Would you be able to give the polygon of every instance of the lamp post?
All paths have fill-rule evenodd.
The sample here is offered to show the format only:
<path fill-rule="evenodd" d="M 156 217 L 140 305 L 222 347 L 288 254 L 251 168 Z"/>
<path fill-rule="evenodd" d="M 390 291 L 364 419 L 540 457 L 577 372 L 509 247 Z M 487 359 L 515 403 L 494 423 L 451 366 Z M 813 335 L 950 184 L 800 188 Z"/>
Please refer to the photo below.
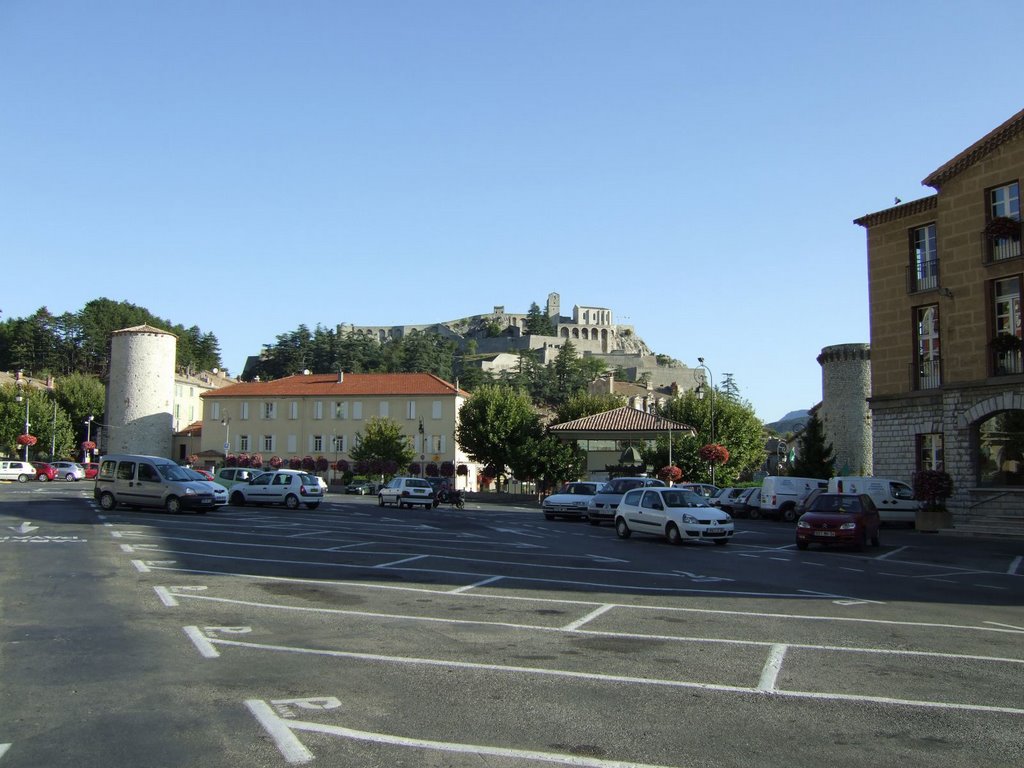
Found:
<path fill-rule="evenodd" d="M 91 443 L 91 427 L 94 420 L 94 416 L 90 414 L 84 424 L 87 428 L 87 438 L 86 443 Z M 83 462 L 88 464 L 89 458 L 89 448 L 84 446 L 83 451 L 84 457 Z"/>
<path fill-rule="evenodd" d="M 15 402 L 20 402 L 24 399 L 25 405 L 24 435 L 28 436 L 30 427 L 29 416 L 29 399 L 27 394 L 23 394 L 24 390 L 24 384 L 20 378 L 17 380 L 18 394 L 15 398 Z M 28 463 L 28 444 L 24 444 L 24 461 Z"/>
<path fill-rule="evenodd" d="M 224 448 L 225 462 L 226 463 L 228 453 L 230 449 L 230 428 L 231 418 L 226 412 L 224 416 L 221 420 L 221 424 L 225 427 L 225 440 L 223 448 Z"/>
<path fill-rule="evenodd" d="M 420 477 L 423 477 L 424 472 L 425 450 L 426 450 L 425 446 L 424 427 L 423 418 L 420 416 L 418 430 L 420 437 L 420 446 L 421 450 L 420 461 Z"/>
<path fill-rule="evenodd" d="M 707 374 L 709 382 L 705 382 L 702 373 L 699 377 L 695 370 L 695 378 L 699 383 L 697 389 L 697 395 L 699 399 L 703 399 L 704 395 L 704 388 L 706 384 L 710 387 L 710 443 L 715 444 L 715 432 L 714 413 L 715 393 L 712 373 L 709 367 L 705 363 L 703 357 L 698 357 L 699 368 L 703 369 Z M 711 463 L 711 478 L 712 486 L 715 482 L 715 464 L 713 460 Z"/>

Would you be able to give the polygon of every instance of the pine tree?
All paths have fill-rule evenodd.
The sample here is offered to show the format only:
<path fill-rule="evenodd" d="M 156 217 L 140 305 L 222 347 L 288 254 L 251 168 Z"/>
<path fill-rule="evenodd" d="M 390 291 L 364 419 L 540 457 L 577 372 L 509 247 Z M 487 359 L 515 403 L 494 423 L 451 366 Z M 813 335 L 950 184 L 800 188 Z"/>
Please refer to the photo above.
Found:
<path fill-rule="evenodd" d="M 808 421 L 800 439 L 800 448 L 797 456 L 792 465 L 790 474 L 795 476 L 825 479 L 832 477 L 834 473 L 835 458 L 832 444 L 825 442 L 823 426 L 818 418 L 817 414 L 813 414 Z"/>

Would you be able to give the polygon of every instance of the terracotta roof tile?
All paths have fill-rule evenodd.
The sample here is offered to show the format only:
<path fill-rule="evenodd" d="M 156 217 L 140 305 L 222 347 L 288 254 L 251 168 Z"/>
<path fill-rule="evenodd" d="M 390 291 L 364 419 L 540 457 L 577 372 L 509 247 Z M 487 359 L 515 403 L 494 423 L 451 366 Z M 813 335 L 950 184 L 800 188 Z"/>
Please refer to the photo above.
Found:
<path fill-rule="evenodd" d="M 878 224 L 897 220 L 909 216 L 937 209 L 938 195 L 933 194 L 929 196 L 880 211 L 867 214 L 857 219 L 853 223 L 869 228 Z"/>
<path fill-rule="evenodd" d="M 201 398 L 246 397 L 317 397 L 392 396 L 437 396 L 458 394 L 466 398 L 468 393 L 434 375 L 425 373 L 345 373 L 340 383 L 337 374 L 320 374 L 296 375 L 268 381 L 238 383 L 202 393 Z"/>
<path fill-rule="evenodd" d="M 553 425 L 549 428 L 554 433 L 579 432 L 643 432 L 662 433 L 668 430 L 693 431 L 691 426 L 648 413 L 629 406 L 624 406 L 619 408 L 567 422 Z"/>
<path fill-rule="evenodd" d="M 938 189 L 944 182 L 958 174 L 1007 142 L 1021 135 L 1024 131 L 1024 110 L 1021 110 L 1002 124 L 947 162 L 922 181 L 923 185 Z"/>

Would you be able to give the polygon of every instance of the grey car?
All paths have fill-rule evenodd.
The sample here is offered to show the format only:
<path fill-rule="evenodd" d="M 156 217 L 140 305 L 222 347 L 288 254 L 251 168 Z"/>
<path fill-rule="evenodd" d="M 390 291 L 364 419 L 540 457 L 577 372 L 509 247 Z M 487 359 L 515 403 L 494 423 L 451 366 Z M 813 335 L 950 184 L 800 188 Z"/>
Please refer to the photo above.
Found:
<path fill-rule="evenodd" d="M 596 526 L 605 521 L 613 522 L 618 504 L 622 497 L 627 491 L 640 487 L 666 487 L 666 483 L 658 479 L 647 477 L 619 477 L 608 481 L 595 495 L 590 498 L 587 509 L 587 513 L 590 524 Z"/>

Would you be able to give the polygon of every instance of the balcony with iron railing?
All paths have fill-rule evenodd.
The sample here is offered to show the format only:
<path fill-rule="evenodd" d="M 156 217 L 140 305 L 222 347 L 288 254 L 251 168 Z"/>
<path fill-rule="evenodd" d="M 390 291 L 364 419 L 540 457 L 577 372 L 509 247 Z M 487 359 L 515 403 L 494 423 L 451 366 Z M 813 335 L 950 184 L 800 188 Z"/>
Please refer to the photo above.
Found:
<path fill-rule="evenodd" d="M 907 289 L 908 293 L 914 293 L 938 289 L 938 258 L 931 260 L 917 262 L 908 266 L 906 270 Z"/>
<path fill-rule="evenodd" d="M 941 360 L 937 360 L 921 361 L 919 360 L 910 364 L 911 382 L 911 389 L 915 391 L 939 388 L 942 382 Z"/>
<path fill-rule="evenodd" d="M 987 224 L 983 234 L 988 244 L 986 255 L 986 263 L 990 264 L 1003 261 L 1021 256 L 1021 223 L 1017 218 L 1009 217 L 998 217 L 993 219 Z"/>
<path fill-rule="evenodd" d="M 999 334 L 989 344 L 993 376 L 1015 375 L 1024 373 L 1024 346 L 1020 337 L 1010 334 Z"/>

